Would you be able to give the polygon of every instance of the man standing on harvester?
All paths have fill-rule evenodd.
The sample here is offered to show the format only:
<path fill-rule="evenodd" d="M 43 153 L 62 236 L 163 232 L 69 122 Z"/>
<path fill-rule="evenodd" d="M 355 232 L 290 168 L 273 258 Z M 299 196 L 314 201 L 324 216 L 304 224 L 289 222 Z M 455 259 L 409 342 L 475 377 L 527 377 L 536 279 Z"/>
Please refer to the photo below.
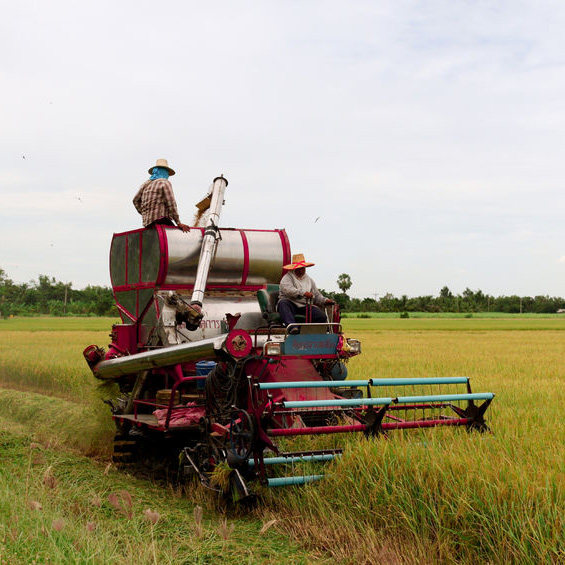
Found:
<path fill-rule="evenodd" d="M 142 217 L 143 227 L 152 227 L 158 224 L 174 226 L 175 224 L 184 232 L 190 231 L 189 226 L 180 222 L 175 199 L 171 183 L 168 178 L 176 173 L 168 164 L 166 159 L 157 159 L 156 165 L 147 170 L 151 176 L 140 188 L 133 200 L 133 204 Z"/>
<path fill-rule="evenodd" d="M 280 281 L 279 299 L 277 309 L 285 326 L 295 323 L 295 318 L 297 314 L 306 316 L 307 320 L 316 323 L 327 323 L 327 318 L 325 314 L 318 306 L 322 307 L 334 303 L 334 301 L 323 296 L 319 291 L 313 279 L 306 274 L 306 268 L 314 265 L 314 263 L 306 262 L 303 254 L 294 254 L 292 258 L 292 263 L 282 267 L 287 271 Z M 306 309 L 311 308 L 310 320 Z"/>

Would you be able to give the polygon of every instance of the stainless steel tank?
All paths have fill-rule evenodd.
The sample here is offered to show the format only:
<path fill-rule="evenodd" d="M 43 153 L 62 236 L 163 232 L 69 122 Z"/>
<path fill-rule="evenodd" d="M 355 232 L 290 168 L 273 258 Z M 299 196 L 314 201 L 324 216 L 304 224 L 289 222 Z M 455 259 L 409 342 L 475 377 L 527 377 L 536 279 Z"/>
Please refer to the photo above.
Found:
<path fill-rule="evenodd" d="M 204 228 L 192 228 L 190 232 L 182 232 L 178 227 L 158 226 L 154 228 L 136 230 L 115 234 L 112 241 L 110 256 L 110 270 L 112 285 L 115 291 L 131 290 L 142 287 L 147 288 L 153 285 L 163 288 L 191 288 L 194 284 L 204 232 Z M 283 273 L 282 266 L 291 260 L 290 246 L 285 230 L 253 230 L 220 228 L 220 238 L 207 280 L 207 290 L 224 289 L 252 290 L 269 283 L 278 283 Z"/>

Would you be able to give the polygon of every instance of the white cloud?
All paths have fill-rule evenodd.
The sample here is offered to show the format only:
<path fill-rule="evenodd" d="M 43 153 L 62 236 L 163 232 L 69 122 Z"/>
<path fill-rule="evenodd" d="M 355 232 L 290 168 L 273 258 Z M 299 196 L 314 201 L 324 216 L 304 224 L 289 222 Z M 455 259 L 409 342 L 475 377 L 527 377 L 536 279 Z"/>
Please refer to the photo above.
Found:
<path fill-rule="evenodd" d="M 9 54 L 0 65 L 3 93 L 0 147 L 0 265 L 13 279 L 26 280 L 42 272 L 65 280 L 107 282 L 107 255 L 112 232 L 140 226 L 131 199 L 156 157 L 165 157 L 178 170 L 173 182 L 182 219 L 191 218 L 193 206 L 215 176 L 223 172 L 230 180 L 223 219 L 231 227 L 286 227 L 293 247 L 316 257 L 316 277 L 324 288 L 332 289 L 340 271 L 352 275 L 354 295 L 372 294 L 378 289 L 407 294 L 433 293 L 449 282 L 505 292 L 517 291 L 560 293 L 565 281 L 552 257 L 560 257 L 558 243 L 565 235 L 560 216 L 565 203 L 562 160 L 565 84 L 563 61 L 565 7 L 559 2 L 476 3 L 395 1 L 369 2 L 203 3 L 172 1 L 167 6 L 167 22 L 156 21 L 153 3 L 137 2 L 82 4 L 56 0 L 48 4 L 23 2 L 7 5 L 0 23 L 0 50 Z M 325 220 L 313 226 L 310 221 L 319 215 Z"/>

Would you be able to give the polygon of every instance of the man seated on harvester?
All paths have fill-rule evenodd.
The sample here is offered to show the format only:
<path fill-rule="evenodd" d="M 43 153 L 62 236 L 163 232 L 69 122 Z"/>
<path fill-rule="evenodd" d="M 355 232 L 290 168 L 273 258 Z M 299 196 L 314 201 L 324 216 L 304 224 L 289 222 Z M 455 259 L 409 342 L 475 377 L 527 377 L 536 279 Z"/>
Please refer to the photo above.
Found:
<path fill-rule="evenodd" d="M 287 271 L 280 281 L 279 298 L 277 309 L 285 326 L 296 323 L 295 315 L 304 315 L 307 322 L 318 323 L 328 323 L 326 315 L 319 307 L 334 304 L 333 300 L 325 297 L 320 293 L 313 279 L 306 274 L 306 268 L 314 265 L 314 263 L 306 262 L 303 254 L 294 254 L 292 258 L 292 263 L 282 267 Z"/>

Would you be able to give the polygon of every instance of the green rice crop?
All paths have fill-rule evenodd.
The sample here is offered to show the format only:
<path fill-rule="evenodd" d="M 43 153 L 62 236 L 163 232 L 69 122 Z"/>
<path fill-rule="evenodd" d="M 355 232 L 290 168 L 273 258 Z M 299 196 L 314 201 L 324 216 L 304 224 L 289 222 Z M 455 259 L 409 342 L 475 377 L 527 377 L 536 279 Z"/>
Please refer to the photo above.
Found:
<path fill-rule="evenodd" d="M 474 563 L 559 563 L 565 561 L 565 450 L 565 427 L 563 423 L 565 400 L 565 341 L 560 330 L 534 331 L 521 327 L 520 331 L 500 330 L 496 323 L 486 328 L 454 332 L 448 319 L 441 331 L 436 324 L 427 331 L 420 328 L 401 331 L 383 330 L 379 319 L 359 334 L 350 328 L 358 320 L 344 321 L 349 334 L 361 337 L 364 354 L 349 362 L 349 378 L 359 379 L 371 377 L 470 376 L 474 391 L 497 393 L 486 415 L 493 433 L 481 434 L 448 428 L 413 432 L 390 432 L 390 439 L 355 440 L 348 437 L 348 448 L 341 459 L 332 464 L 323 483 L 279 496 L 276 492 L 270 501 L 281 511 L 300 515 L 300 519 L 284 525 L 295 536 L 307 526 L 311 547 L 327 547 L 339 561 L 353 552 L 362 563 L 370 546 L 379 552 L 379 538 L 399 540 L 409 562 Z M 333 532 L 342 544 L 327 543 Z"/>
<path fill-rule="evenodd" d="M 323 481 L 306 487 L 268 490 L 253 518 L 257 524 L 277 520 L 271 530 L 290 537 L 309 551 L 307 560 L 326 559 L 346 563 L 565 563 L 565 455 L 565 363 L 565 319 L 514 317 L 497 319 L 462 318 L 458 319 L 345 319 L 343 323 L 347 336 L 361 339 L 363 353 L 349 362 L 349 378 L 440 376 L 469 376 L 475 392 L 493 392 L 497 395 L 486 415 L 492 433 L 481 434 L 446 428 L 412 432 L 391 432 L 389 438 L 339 437 L 346 449 L 342 458 L 326 467 L 327 475 Z M 82 349 L 91 343 L 107 344 L 111 320 L 81 319 L 88 327 L 72 322 L 68 329 L 48 319 L 13 320 L 0 322 L 0 393 L 2 422 L 40 433 L 43 440 L 51 435 L 61 443 L 88 452 L 106 453 L 111 436 L 109 411 L 101 403 L 96 383 L 82 357 Z M 256 527 L 245 543 L 254 544 L 260 536 Z M 294 546 L 298 562 L 305 556 Z M 94 442 L 79 439 L 86 436 L 99 438 Z M 81 416 L 89 425 L 80 426 Z M 68 413 L 67 420 L 55 416 Z"/>

